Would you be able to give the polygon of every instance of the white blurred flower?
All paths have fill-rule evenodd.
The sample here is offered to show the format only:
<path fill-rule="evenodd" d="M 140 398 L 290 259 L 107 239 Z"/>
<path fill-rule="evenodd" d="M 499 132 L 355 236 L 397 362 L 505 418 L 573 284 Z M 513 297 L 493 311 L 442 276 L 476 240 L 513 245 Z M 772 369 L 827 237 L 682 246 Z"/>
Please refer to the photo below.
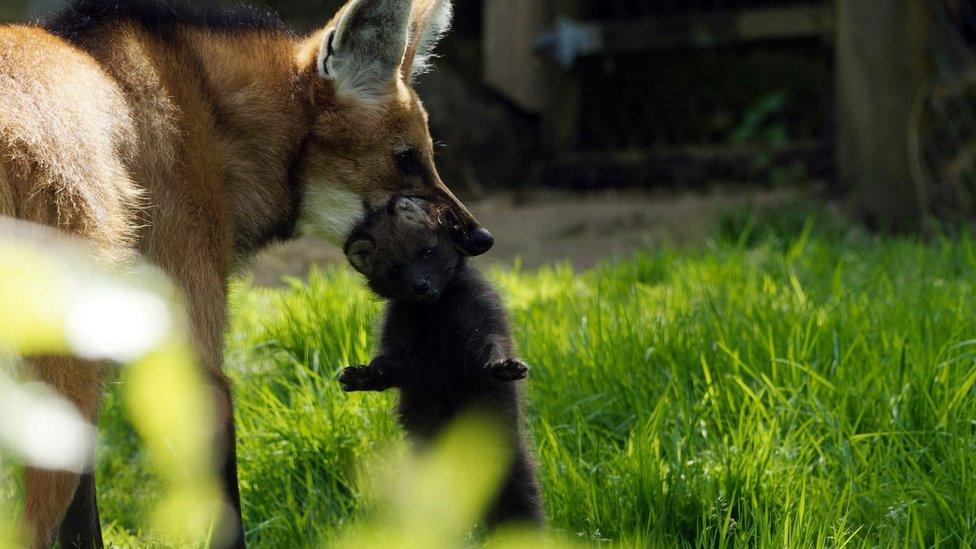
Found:
<path fill-rule="evenodd" d="M 83 473 L 88 467 L 93 451 L 96 434 L 95 428 L 85 420 L 73 405 L 58 396 L 41 384 L 20 385 L 0 370 L 0 445 L 13 451 L 29 463 L 39 468 Z"/>
<path fill-rule="evenodd" d="M 148 291 L 116 284 L 101 283 L 88 286 L 70 301 L 66 315 L 65 329 L 69 346 L 77 356 L 93 360 L 108 359 L 125 363 L 138 359 L 157 347 L 168 334 L 172 326 L 172 319 L 168 305 L 162 298 Z"/>

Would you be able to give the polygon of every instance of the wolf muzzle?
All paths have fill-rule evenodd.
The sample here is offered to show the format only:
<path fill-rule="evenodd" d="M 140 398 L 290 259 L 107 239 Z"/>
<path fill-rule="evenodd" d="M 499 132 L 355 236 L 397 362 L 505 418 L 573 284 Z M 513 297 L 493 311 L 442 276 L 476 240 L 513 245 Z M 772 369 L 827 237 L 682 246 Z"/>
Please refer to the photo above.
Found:
<path fill-rule="evenodd" d="M 428 200 L 436 204 L 439 203 L 446 207 L 442 215 L 444 223 L 450 228 L 452 240 L 459 251 L 468 256 L 472 257 L 481 255 L 489 251 L 494 245 L 494 237 L 486 228 L 482 226 L 459 200 L 446 187 Z"/>
<path fill-rule="evenodd" d="M 452 231 L 452 239 L 457 247 L 466 255 L 471 256 L 478 256 L 483 254 L 490 250 L 494 244 L 494 237 L 488 230 L 479 225 L 474 225 L 465 230 L 455 228 Z"/>

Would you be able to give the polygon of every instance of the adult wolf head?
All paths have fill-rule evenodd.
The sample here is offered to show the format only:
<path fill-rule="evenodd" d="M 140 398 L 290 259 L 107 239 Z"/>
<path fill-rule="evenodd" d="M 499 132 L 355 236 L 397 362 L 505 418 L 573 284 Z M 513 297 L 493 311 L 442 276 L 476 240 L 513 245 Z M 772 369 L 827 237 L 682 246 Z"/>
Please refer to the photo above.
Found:
<path fill-rule="evenodd" d="M 452 7 L 450 0 L 350 0 L 326 27 L 303 43 L 297 59 L 308 77 L 313 124 L 304 144 L 296 175 L 305 186 L 302 222 L 334 241 L 342 241 L 364 214 L 363 205 L 378 206 L 398 195 L 421 198 L 447 206 L 455 243 L 466 255 L 481 255 L 493 246 L 493 236 L 478 223 L 438 176 L 425 110 L 411 84 L 416 76 L 426 70 L 436 44 L 451 24 Z"/>

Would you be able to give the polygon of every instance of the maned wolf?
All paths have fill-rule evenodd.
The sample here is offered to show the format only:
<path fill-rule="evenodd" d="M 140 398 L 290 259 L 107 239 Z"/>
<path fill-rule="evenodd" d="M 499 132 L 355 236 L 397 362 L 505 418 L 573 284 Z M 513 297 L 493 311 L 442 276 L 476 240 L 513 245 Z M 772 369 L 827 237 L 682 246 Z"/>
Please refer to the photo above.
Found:
<path fill-rule="evenodd" d="M 524 433 L 521 392 L 515 381 L 525 378 L 529 368 L 515 357 L 506 314 L 500 298 L 478 271 L 455 249 L 439 223 L 438 212 L 421 201 L 403 198 L 392 201 L 388 208 L 371 213 L 353 233 L 344 247 L 351 264 L 366 277 L 370 289 L 387 300 L 377 353 L 369 365 L 345 368 L 339 379 L 346 391 L 383 391 L 395 387 L 400 393 L 398 408 L 400 423 L 414 440 L 425 444 L 442 433 L 451 422 L 464 413 L 477 412 L 488 414 L 503 426 L 514 455 L 499 492 L 484 519 L 487 527 L 515 521 L 538 525 L 545 521 L 533 450 Z"/>
<path fill-rule="evenodd" d="M 118 265 L 133 254 L 142 255 L 168 272 L 185 292 L 196 346 L 214 387 L 222 429 L 218 437 L 227 500 L 238 514 L 229 545 L 243 546 L 236 467 L 231 389 L 221 370 L 227 279 L 232 269 L 269 242 L 288 238 L 306 226 L 341 244 L 368 207 L 387 203 L 394 195 L 416 196 L 444 206 L 449 213 L 454 243 L 463 254 L 477 255 L 491 248 L 493 240 L 438 178 L 424 109 L 412 87 L 413 77 L 427 68 L 432 49 L 451 21 L 451 0 L 350 0 L 325 27 L 309 36 L 293 35 L 274 18 L 259 12 L 201 9 L 192 2 L 177 8 L 172 0 L 80 0 L 43 26 L 0 26 L 0 215 L 53 226 L 96 243 L 106 263 Z M 24 525 L 35 547 L 49 546 L 57 530 L 63 546 L 101 546 L 93 477 L 28 468 Z M 34 372 L 95 421 L 102 396 L 102 368 L 62 356 L 33 361 Z"/>

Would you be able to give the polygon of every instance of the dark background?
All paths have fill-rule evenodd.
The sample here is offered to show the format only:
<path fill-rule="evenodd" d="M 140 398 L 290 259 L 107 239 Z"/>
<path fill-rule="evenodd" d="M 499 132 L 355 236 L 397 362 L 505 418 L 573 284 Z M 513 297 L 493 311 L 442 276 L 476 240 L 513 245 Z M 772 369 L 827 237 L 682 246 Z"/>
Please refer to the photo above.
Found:
<path fill-rule="evenodd" d="M 970 223 L 976 194 L 976 10 L 970 0 L 455 0 L 455 28 L 440 46 L 436 71 L 422 77 L 417 86 L 429 110 L 443 177 L 482 217 L 526 230 L 539 223 L 536 246 L 547 251 L 557 239 L 567 237 L 566 252 L 545 259 L 572 257 L 586 234 L 603 237 L 593 248 L 618 246 L 621 230 L 636 236 L 654 233 L 658 221 L 682 210 L 684 217 L 667 223 L 679 234 L 688 219 L 711 215 L 725 203 L 736 207 L 745 199 L 779 205 L 784 192 L 791 202 L 828 204 L 847 218 L 875 230 L 916 231 Z M 325 25 L 342 2 L 335 0 L 254 0 L 276 12 L 300 32 Z M 39 20 L 62 0 L 0 1 L 0 17 L 9 20 Z M 513 218 L 498 205 L 502 202 L 529 210 Z M 509 254 L 522 256 L 532 250 L 525 237 Z M 690 194 L 704 205 L 681 210 Z"/>

